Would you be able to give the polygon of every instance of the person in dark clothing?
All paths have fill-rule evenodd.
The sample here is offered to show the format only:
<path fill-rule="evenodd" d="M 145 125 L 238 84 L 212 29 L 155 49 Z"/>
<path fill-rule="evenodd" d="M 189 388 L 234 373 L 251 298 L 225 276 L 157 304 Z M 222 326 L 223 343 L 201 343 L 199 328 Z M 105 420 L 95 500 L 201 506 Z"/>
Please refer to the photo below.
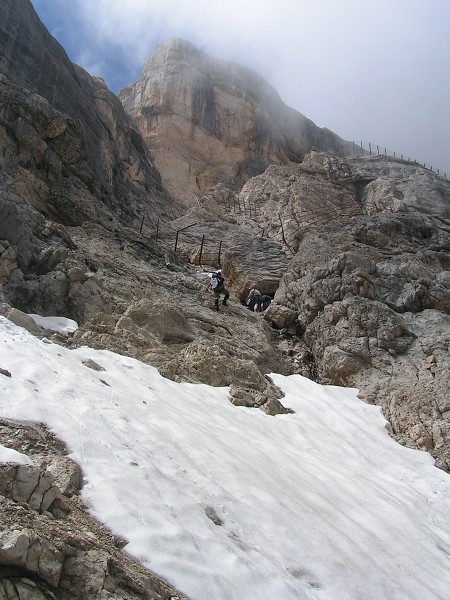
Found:
<path fill-rule="evenodd" d="M 261 292 L 255 288 L 249 288 L 249 292 L 245 303 L 247 307 L 251 310 L 255 312 L 264 312 L 268 307 L 271 303 L 272 300 L 270 296 L 261 294 Z"/>
<path fill-rule="evenodd" d="M 207 290 L 212 289 L 214 296 L 214 306 L 215 310 L 219 310 L 220 297 L 223 293 L 223 298 L 222 305 L 227 306 L 227 302 L 230 295 L 227 289 L 224 284 L 225 280 L 221 270 L 219 270 L 210 274 L 210 280 L 207 286 Z"/>

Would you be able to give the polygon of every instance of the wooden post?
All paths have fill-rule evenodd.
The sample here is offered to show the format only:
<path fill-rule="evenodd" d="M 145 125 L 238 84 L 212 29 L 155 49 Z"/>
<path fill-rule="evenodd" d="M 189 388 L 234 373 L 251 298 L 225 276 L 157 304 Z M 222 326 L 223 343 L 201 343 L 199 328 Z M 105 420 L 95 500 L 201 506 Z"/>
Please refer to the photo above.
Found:
<path fill-rule="evenodd" d="M 220 267 L 221 263 L 221 253 L 222 241 L 219 242 L 218 260 L 218 264 Z"/>

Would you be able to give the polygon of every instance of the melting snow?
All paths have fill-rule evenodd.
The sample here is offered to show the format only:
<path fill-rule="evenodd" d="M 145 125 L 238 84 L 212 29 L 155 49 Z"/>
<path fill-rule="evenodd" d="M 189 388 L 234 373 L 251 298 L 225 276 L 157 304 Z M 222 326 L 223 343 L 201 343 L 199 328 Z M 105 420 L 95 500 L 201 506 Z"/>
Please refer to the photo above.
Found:
<path fill-rule="evenodd" d="M 448 600 L 450 587 L 450 476 L 434 467 L 430 454 L 404 448 L 389 437 L 379 408 L 360 402 L 355 389 L 319 385 L 300 376 L 270 375 L 286 395 L 282 402 L 296 413 L 270 417 L 257 410 L 233 406 L 228 400 L 228 389 L 172 382 L 160 376 L 155 368 L 114 353 L 83 348 L 71 350 L 39 340 L 0 316 L 0 366 L 11 373 L 11 377 L 0 376 L 0 417 L 43 422 L 70 446 L 72 458 L 81 465 L 86 479 L 82 494 L 95 517 L 129 541 L 126 550 L 193 600 Z M 23 460 L 22 456 L 3 448 L 0 460 Z M 106 370 L 99 373 L 82 364 L 90 358 Z"/>

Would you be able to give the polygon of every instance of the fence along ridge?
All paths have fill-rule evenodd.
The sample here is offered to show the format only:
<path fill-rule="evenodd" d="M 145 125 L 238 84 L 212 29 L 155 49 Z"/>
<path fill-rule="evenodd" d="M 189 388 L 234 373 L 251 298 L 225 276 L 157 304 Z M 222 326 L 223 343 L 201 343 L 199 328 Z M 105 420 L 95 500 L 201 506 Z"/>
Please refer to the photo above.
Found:
<path fill-rule="evenodd" d="M 352 153 L 345 152 L 343 145 L 341 148 L 341 153 L 336 153 L 343 158 L 363 156 L 384 156 L 402 160 L 422 167 L 447 180 L 447 172 L 441 172 L 439 168 L 434 170 L 433 166 L 416 160 L 382 146 L 368 142 L 359 141 L 358 142 L 352 141 Z M 242 205 L 240 198 L 233 194 L 231 199 L 229 196 L 224 203 L 224 208 L 235 213 L 239 210 L 239 213 L 249 217 L 257 218 L 257 202 L 242 199 Z M 179 234 L 199 223 L 194 223 L 176 230 L 171 227 L 171 224 L 159 215 L 156 215 L 156 219 L 149 218 L 148 214 L 144 214 L 140 221 L 139 233 L 141 234 L 145 223 L 155 226 L 155 241 L 158 241 L 160 224 L 164 223 L 165 226 L 172 230 L 175 235 L 175 242 L 174 251 L 177 252 L 178 240 Z M 294 225 L 289 223 L 285 228 L 279 213 L 280 228 L 281 236 L 284 245 L 293 253 L 292 249 L 286 238 L 289 234 L 291 229 Z M 200 234 L 201 238 L 198 262 L 200 266 L 205 255 L 210 253 L 205 252 L 205 235 Z M 211 252 L 217 256 L 216 260 L 219 265 L 221 264 L 222 241 L 219 240 L 218 250 Z M 319 211 L 305 210 L 306 216 L 308 212 L 313 212 L 315 217 L 325 216 L 327 207 L 323 206 L 323 209 Z M 336 148 L 329 148 L 327 149 L 336 152 Z M 262 236 L 263 238 L 266 230 L 262 230 Z M 318 149 L 322 151 L 328 151 L 322 148 Z"/>
<path fill-rule="evenodd" d="M 401 154 L 386 147 L 362 141 L 358 142 L 353 141 L 352 144 L 353 145 L 352 156 L 383 156 L 395 158 L 409 162 L 409 163 L 421 166 L 437 175 L 447 179 L 447 172 L 442 172 L 439 168 L 434 170 L 434 167 L 424 162 L 419 161 L 416 159 L 412 159 L 405 154 Z M 348 156 L 348 153 L 345 153 L 342 147 L 342 157 Z"/>

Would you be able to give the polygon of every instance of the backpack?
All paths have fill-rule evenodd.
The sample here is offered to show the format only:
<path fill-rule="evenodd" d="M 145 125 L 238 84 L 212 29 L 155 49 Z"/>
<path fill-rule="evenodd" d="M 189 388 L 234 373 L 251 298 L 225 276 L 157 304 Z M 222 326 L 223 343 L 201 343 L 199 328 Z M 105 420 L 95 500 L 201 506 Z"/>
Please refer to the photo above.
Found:
<path fill-rule="evenodd" d="M 211 288 L 214 289 L 215 289 L 223 285 L 224 281 L 224 278 L 216 273 L 212 273 L 211 282 Z"/>

